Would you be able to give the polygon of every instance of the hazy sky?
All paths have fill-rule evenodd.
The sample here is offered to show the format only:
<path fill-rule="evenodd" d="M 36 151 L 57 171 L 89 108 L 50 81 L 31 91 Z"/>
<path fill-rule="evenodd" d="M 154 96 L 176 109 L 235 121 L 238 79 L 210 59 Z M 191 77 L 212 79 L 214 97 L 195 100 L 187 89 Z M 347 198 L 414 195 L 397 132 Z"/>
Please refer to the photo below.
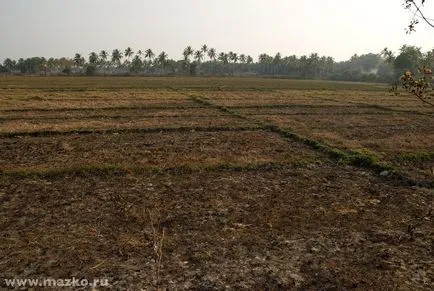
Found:
<path fill-rule="evenodd" d="M 405 28 L 411 18 L 410 12 L 403 9 L 401 0 L 212 0 L 46 0 L 0 0 L 0 59 L 36 56 L 55 57 L 67 56 L 71 58 L 76 51 L 87 56 L 89 52 L 118 48 L 123 50 L 130 45 L 134 50 L 152 48 L 155 52 L 166 51 L 171 58 L 180 58 L 182 50 L 189 44 L 198 49 L 203 43 L 220 51 L 232 51 L 249 54 L 256 59 L 260 53 L 265 52 L 273 55 L 278 51 L 285 55 L 299 55 L 317 52 L 322 55 L 331 55 L 337 60 L 348 59 L 351 55 L 372 52 L 376 53 L 386 47 L 396 50 L 404 43 L 420 46 L 425 50 L 434 48 L 434 30 L 423 23 L 418 25 L 417 32 L 411 35 L 405 35 Z M 427 15 L 434 19 L 434 0 L 428 0 L 425 9 Z"/>

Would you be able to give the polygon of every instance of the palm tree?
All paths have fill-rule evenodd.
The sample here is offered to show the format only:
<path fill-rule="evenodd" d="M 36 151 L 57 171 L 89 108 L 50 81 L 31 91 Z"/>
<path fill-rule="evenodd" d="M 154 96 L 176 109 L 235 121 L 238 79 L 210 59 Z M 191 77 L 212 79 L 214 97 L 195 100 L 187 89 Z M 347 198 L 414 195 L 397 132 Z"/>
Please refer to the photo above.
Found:
<path fill-rule="evenodd" d="M 215 49 L 214 48 L 210 48 L 208 51 L 208 56 L 211 60 L 215 61 L 216 59 L 217 54 Z"/>
<path fill-rule="evenodd" d="M 159 54 L 158 58 L 158 62 L 161 66 L 162 72 L 163 72 L 165 64 L 166 64 L 168 55 L 163 51 Z"/>
<path fill-rule="evenodd" d="M 312 53 L 309 57 L 307 61 L 308 61 L 309 69 L 310 74 L 312 74 L 312 77 L 316 77 L 318 73 L 319 61 L 319 55 L 316 53 Z"/>
<path fill-rule="evenodd" d="M 258 59 L 260 64 L 261 64 L 262 70 L 262 72 L 267 74 L 269 70 L 268 69 L 269 66 L 268 66 L 272 61 L 273 58 L 267 54 L 265 53 L 261 54 L 260 54 Z"/>
<path fill-rule="evenodd" d="M 200 50 L 202 51 L 203 55 L 204 59 L 208 51 L 208 47 L 205 43 L 201 48 Z"/>
<path fill-rule="evenodd" d="M 228 57 L 230 61 L 232 61 L 234 53 L 235 52 L 230 51 L 228 54 Z"/>
<path fill-rule="evenodd" d="M 277 52 L 274 58 L 273 59 L 273 63 L 276 64 L 280 64 L 282 60 L 282 57 L 280 52 Z"/>
<path fill-rule="evenodd" d="M 193 55 L 194 53 L 194 52 L 191 46 L 187 46 L 184 50 L 183 53 L 184 59 L 185 61 L 189 61 L 189 57 Z"/>
<path fill-rule="evenodd" d="M 334 63 L 335 63 L 333 58 L 331 57 L 327 57 L 326 60 L 326 72 L 328 73 L 332 73 L 334 69 Z"/>
<path fill-rule="evenodd" d="M 306 55 L 302 55 L 299 60 L 299 64 L 300 68 L 299 68 L 301 75 L 301 77 L 306 78 L 308 69 L 308 59 Z"/>
<path fill-rule="evenodd" d="M 74 57 L 73 62 L 74 63 L 76 67 L 80 69 L 80 71 L 81 73 L 81 69 L 85 62 L 84 57 L 80 56 L 82 55 L 78 53 L 76 53 Z"/>
<path fill-rule="evenodd" d="M 270 62 L 270 59 L 272 59 L 271 56 L 267 55 L 269 54 L 264 53 L 262 54 L 260 54 L 258 58 L 260 64 L 261 63 L 266 63 Z"/>
<path fill-rule="evenodd" d="M 249 64 L 253 63 L 253 59 L 249 54 L 246 59 L 246 63 Z"/>
<path fill-rule="evenodd" d="M 55 59 L 51 57 L 51 59 L 50 57 L 47 61 L 47 68 L 50 72 L 55 68 L 56 62 L 55 64 L 56 60 Z"/>
<path fill-rule="evenodd" d="M 73 60 L 74 64 L 76 67 L 80 67 L 81 65 L 81 61 L 82 57 L 81 54 L 77 53 L 76 53 Z"/>
<path fill-rule="evenodd" d="M 101 60 L 104 62 L 106 62 L 106 61 L 108 57 L 108 55 L 106 51 L 104 50 L 103 50 L 99 53 L 100 59 Z"/>
<path fill-rule="evenodd" d="M 292 56 L 285 57 L 286 61 L 286 63 L 287 67 L 290 72 L 298 71 L 299 69 L 299 61 L 296 55 L 290 55 Z"/>
<path fill-rule="evenodd" d="M 113 63 L 117 64 L 118 68 L 120 66 L 122 57 L 122 53 L 117 49 L 116 49 L 112 51 L 112 54 L 111 59 Z"/>
<path fill-rule="evenodd" d="M 105 50 L 101 50 L 99 54 L 100 62 L 102 64 L 104 73 L 105 75 L 106 66 L 107 62 L 108 54 Z"/>
<path fill-rule="evenodd" d="M 203 59 L 204 55 L 202 51 L 203 50 L 199 50 L 195 52 L 194 56 L 198 63 L 201 63 L 202 59 Z"/>
<path fill-rule="evenodd" d="M 150 62 L 154 57 L 155 55 L 153 51 L 151 50 L 153 49 L 147 49 L 145 52 L 145 58 L 149 58 L 148 59 Z"/>
<path fill-rule="evenodd" d="M 130 63 L 130 59 L 129 61 L 130 58 L 134 53 L 130 47 L 129 46 L 126 50 L 125 48 L 124 54 L 127 59 L 126 62 L 129 63 Z"/>
<path fill-rule="evenodd" d="M 232 53 L 232 55 L 230 55 L 230 59 L 235 63 L 237 63 L 238 59 L 239 59 L 237 53 Z"/>
<path fill-rule="evenodd" d="M 144 54 L 143 53 L 142 50 L 137 50 L 139 51 L 135 54 L 140 57 Z"/>
<path fill-rule="evenodd" d="M 154 51 L 153 53 L 152 49 L 147 49 L 145 52 L 145 58 L 149 59 L 147 60 L 149 61 L 145 64 L 149 72 L 149 69 L 152 63 L 152 61 L 155 56 Z"/>
<path fill-rule="evenodd" d="M 241 54 L 239 57 L 240 62 L 243 64 L 247 63 L 246 62 L 246 58 L 245 54 Z"/>
<path fill-rule="evenodd" d="M 227 54 L 223 52 L 221 52 L 218 57 L 218 60 L 225 64 L 227 64 L 229 59 L 229 58 L 228 54 Z"/>
<path fill-rule="evenodd" d="M 91 52 L 89 55 L 89 63 L 93 65 L 97 64 L 98 60 L 98 54 L 95 52 Z"/>
<path fill-rule="evenodd" d="M 137 54 L 133 59 L 131 65 L 130 71 L 134 72 L 135 73 L 139 73 L 141 71 L 143 64 L 143 63 L 139 55 Z"/>

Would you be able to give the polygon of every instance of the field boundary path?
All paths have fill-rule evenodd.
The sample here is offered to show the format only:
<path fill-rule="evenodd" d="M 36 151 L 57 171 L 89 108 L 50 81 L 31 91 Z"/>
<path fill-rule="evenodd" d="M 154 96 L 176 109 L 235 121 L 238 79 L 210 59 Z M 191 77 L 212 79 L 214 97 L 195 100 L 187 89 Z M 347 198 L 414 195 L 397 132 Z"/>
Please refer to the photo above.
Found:
<path fill-rule="evenodd" d="M 250 116 L 244 115 L 237 111 L 237 106 L 227 107 L 216 104 L 210 99 L 195 93 L 184 92 L 178 89 L 172 88 L 175 91 L 183 94 L 199 104 L 220 110 L 222 113 L 226 113 L 249 122 L 255 126 L 259 126 L 262 130 L 266 130 L 272 132 L 277 133 L 283 138 L 304 143 L 312 149 L 326 154 L 339 162 L 373 170 L 376 174 L 387 173 L 384 178 L 399 184 L 409 186 L 416 186 L 434 189 L 434 180 L 416 180 L 406 176 L 380 160 L 373 160 L 371 156 L 360 152 L 349 149 L 344 151 L 323 142 L 318 141 L 305 136 L 302 136 L 288 129 L 283 129 L 275 124 L 258 119 Z M 413 111 L 396 110 L 381 106 L 373 106 L 384 110 L 405 113 L 413 113 L 431 116 L 431 114 L 422 112 Z M 355 103 L 355 105 L 373 107 L 368 104 L 364 103 Z M 267 106 L 257 105 L 256 108 L 262 108 Z M 326 98 L 325 100 L 331 100 L 336 101 L 335 99 Z M 276 105 L 272 105 L 268 107 L 276 107 Z M 289 105 L 282 105 L 279 107 L 284 107 Z M 246 109 L 246 106 L 241 107 Z"/>

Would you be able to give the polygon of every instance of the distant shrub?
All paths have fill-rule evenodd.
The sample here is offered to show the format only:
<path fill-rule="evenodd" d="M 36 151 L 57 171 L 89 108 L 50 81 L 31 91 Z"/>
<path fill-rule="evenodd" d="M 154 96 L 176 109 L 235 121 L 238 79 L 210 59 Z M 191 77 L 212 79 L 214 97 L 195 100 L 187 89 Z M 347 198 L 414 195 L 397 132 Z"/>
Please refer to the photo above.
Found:
<path fill-rule="evenodd" d="M 71 68 L 69 67 L 65 67 L 62 71 L 62 73 L 67 74 L 65 75 L 70 75 L 71 73 Z"/>
<path fill-rule="evenodd" d="M 97 68 L 95 65 L 88 65 L 86 68 L 85 74 L 88 76 L 94 76 L 96 74 Z"/>

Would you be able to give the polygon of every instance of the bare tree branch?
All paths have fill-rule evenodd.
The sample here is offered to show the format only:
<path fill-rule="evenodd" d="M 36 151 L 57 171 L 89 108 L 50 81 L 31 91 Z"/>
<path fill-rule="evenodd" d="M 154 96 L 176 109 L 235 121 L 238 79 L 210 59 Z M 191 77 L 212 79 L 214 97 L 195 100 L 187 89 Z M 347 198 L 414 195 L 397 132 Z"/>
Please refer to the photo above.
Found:
<path fill-rule="evenodd" d="M 411 1 L 414 5 L 422 18 L 424 19 L 427 24 L 433 28 L 434 28 L 434 26 L 425 16 L 419 7 L 415 2 L 416 1 L 412 0 Z M 423 3 L 425 1 L 422 1 L 422 5 Z"/>
<path fill-rule="evenodd" d="M 408 24 L 407 34 L 409 34 L 415 31 L 415 26 L 420 22 L 415 18 L 417 17 L 423 19 L 427 24 L 433 28 L 434 28 L 434 25 L 429 18 L 426 17 L 420 8 L 419 4 L 418 6 L 415 0 L 405 0 L 404 2 L 405 8 L 410 10 L 410 9 L 413 5 L 416 9 L 414 13 L 411 21 L 409 25 Z M 421 0 L 421 5 L 423 5 L 425 1 L 426 0 Z"/>

